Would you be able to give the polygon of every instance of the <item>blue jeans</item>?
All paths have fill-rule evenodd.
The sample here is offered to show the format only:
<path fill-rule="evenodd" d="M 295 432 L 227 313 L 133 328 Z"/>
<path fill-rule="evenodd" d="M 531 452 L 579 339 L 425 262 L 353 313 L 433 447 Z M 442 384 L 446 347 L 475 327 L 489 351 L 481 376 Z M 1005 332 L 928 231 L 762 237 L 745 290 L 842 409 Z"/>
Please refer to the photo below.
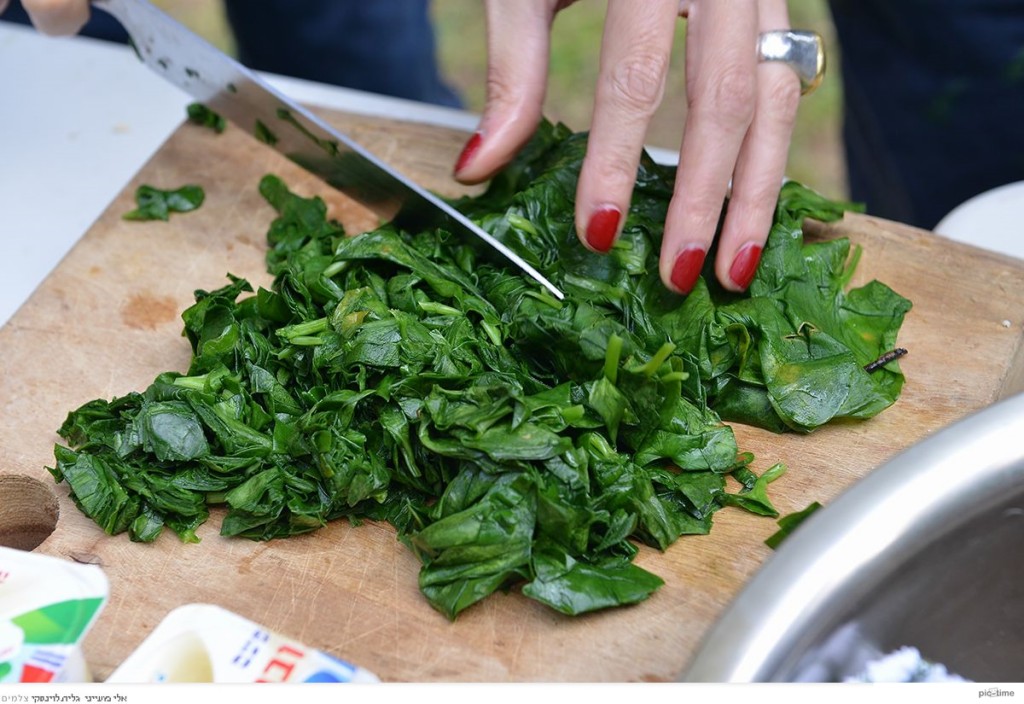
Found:
<path fill-rule="evenodd" d="M 845 101 L 843 131 L 852 199 L 864 202 L 870 214 L 932 229 L 945 214 L 970 197 L 1000 185 L 1024 180 L 1024 0 L 830 0 L 841 51 Z"/>
<path fill-rule="evenodd" d="M 254 69 L 419 101 L 461 107 L 461 99 L 442 79 L 437 61 L 434 34 L 429 15 L 429 0 L 226 0 L 226 11 L 235 37 L 240 62 Z M 127 35 L 117 22 L 105 12 L 95 10 L 82 35 L 126 43 Z M 3 20 L 28 23 L 28 18 L 19 1 L 14 0 L 2 16 Z"/>

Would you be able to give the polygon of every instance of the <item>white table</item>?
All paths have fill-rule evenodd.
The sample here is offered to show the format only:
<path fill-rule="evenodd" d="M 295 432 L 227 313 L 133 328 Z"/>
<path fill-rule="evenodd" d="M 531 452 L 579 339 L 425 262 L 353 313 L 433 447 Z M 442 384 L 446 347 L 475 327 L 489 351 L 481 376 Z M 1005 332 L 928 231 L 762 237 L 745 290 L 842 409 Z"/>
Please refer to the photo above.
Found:
<path fill-rule="evenodd" d="M 92 39 L 46 37 L 29 28 L 0 22 L 0 267 L 0 326 L 6 322 L 89 228 L 136 173 L 185 119 L 185 108 L 193 99 L 146 68 L 128 47 Z M 263 74 L 270 84 L 293 99 L 309 105 L 447 126 L 472 131 L 478 123 L 477 114 L 273 75 Z"/>
<path fill-rule="evenodd" d="M 191 97 L 152 74 L 127 47 L 83 38 L 49 38 L 27 28 L 0 22 L 0 247 L 0 326 L 7 321 L 184 118 Z M 469 130 L 475 129 L 479 117 L 471 113 L 298 80 L 268 74 L 267 79 L 277 89 L 302 103 L 364 114 L 375 114 Z M 1024 239 L 1009 219 L 986 212 L 986 222 L 1007 222 L 1007 227 L 972 227 L 971 213 L 959 212 L 956 227 L 942 234 L 1024 258 Z M 674 155 L 655 149 L 655 159 L 670 160 Z M 1024 213 L 1013 223 L 1024 222 Z"/>

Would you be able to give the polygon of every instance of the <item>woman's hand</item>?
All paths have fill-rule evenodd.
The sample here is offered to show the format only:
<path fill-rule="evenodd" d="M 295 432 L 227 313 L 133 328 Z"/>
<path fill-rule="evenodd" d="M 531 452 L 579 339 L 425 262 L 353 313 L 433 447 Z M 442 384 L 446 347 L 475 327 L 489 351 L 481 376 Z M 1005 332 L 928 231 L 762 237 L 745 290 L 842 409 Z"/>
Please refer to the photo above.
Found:
<path fill-rule="evenodd" d="M 789 67 L 775 62 L 758 63 L 756 47 L 759 32 L 789 28 L 786 0 L 644 0 L 609 0 L 589 142 L 576 193 L 576 230 L 583 244 L 596 252 L 608 252 L 620 231 L 628 208 L 648 125 L 663 95 L 677 16 L 687 16 L 686 77 L 688 104 L 675 187 L 667 217 L 660 259 L 660 276 L 668 288 L 687 294 L 695 284 L 715 235 L 731 179 L 731 199 L 718 246 L 715 271 L 720 284 L 733 291 L 745 290 L 752 280 L 767 236 L 783 176 L 801 89 L 799 79 Z M 508 162 L 530 137 L 540 120 L 545 94 L 551 24 L 557 11 L 572 3 L 558 0 L 487 0 L 487 31 L 489 50 L 487 102 L 478 130 L 468 142 L 455 168 L 456 179 L 470 184 L 486 179 Z"/>
<path fill-rule="evenodd" d="M 22 0 L 22 4 L 34 24 L 41 32 L 52 35 L 73 35 L 80 31 L 89 19 L 90 13 L 90 4 L 88 0 Z M 0 13 L 6 8 L 9 0 L 0 0 Z"/>

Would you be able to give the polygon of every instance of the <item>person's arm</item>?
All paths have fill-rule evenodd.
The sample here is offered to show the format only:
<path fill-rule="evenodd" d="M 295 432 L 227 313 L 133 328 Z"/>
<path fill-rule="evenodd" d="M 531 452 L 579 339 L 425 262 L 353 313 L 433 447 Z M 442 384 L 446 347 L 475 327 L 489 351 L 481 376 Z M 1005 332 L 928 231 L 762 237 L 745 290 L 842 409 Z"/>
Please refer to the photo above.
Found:
<path fill-rule="evenodd" d="M 88 0 L 22 0 L 22 4 L 36 27 L 42 32 L 52 35 L 73 35 L 80 31 L 89 19 L 90 13 L 90 4 Z M 4 10 L 8 4 L 9 0 L 0 0 L 0 13 Z"/>
<path fill-rule="evenodd" d="M 800 92 L 798 76 L 785 65 L 758 62 L 756 47 L 759 32 L 789 28 L 786 0 L 644 0 L 609 0 L 589 143 L 577 187 L 576 228 L 582 243 L 594 251 L 608 252 L 621 229 L 627 211 L 648 124 L 662 97 L 677 16 L 687 15 L 686 77 L 688 104 L 674 194 L 666 221 L 659 272 L 667 287 L 684 294 L 693 288 L 713 240 L 731 179 L 733 189 L 715 264 L 716 277 L 728 290 L 744 290 L 753 278 L 768 233 L 784 170 Z M 489 60 L 487 101 L 478 132 L 470 139 L 454 170 L 458 180 L 472 184 L 486 179 L 508 162 L 530 137 L 539 121 L 545 92 L 551 22 L 556 12 L 572 2 L 553 0 L 487 0 Z"/>

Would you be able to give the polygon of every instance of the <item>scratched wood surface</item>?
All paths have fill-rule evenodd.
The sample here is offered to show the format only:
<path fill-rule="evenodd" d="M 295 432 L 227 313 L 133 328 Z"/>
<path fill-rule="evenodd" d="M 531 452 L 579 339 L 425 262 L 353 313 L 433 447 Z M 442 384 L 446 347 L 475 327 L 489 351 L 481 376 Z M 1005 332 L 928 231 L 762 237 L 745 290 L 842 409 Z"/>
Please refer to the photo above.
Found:
<path fill-rule="evenodd" d="M 84 644 L 95 678 L 103 680 L 174 606 L 193 602 L 213 603 L 372 671 L 386 681 L 633 681 L 673 679 L 682 671 L 709 625 L 771 553 L 761 542 L 775 530 L 775 522 L 729 509 L 719 512 L 711 536 L 684 538 L 664 554 L 643 548 L 637 562 L 664 577 L 667 584 L 643 605 L 572 619 L 557 614 L 515 593 L 494 595 L 450 623 L 422 600 L 417 587 L 418 564 L 387 525 L 336 523 L 312 535 L 262 543 L 219 537 L 219 513 L 199 531 L 200 545 L 183 545 L 169 533 L 148 546 L 105 535 L 73 506 L 64 485 L 55 485 L 48 471 L 57 429 L 68 411 L 86 401 L 142 389 L 161 371 L 186 368 L 190 347 L 181 335 L 180 312 L 192 302 L 193 290 L 220 287 L 229 272 L 266 286 L 264 235 L 273 215 L 256 191 L 260 176 L 274 171 L 300 193 L 323 195 L 333 215 L 357 230 L 372 223 L 372 217 L 245 134 L 230 127 L 222 136 L 194 125 L 181 126 L 0 333 L 2 421 L 0 425 L 0 544 L 39 542 L 38 552 L 100 564 L 111 580 L 111 600 Z M 778 436 L 737 426 L 741 447 L 755 452 L 759 471 L 781 460 L 790 470 L 772 486 L 777 507 L 784 513 L 829 500 L 896 452 L 970 412 L 1024 387 L 1024 262 L 943 240 L 930 233 L 863 216 L 851 216 L 838 225 L 819 229 L 818 237 L 848 236 L 865 249 L 855 285 L 877 277 L 914 301 L 898 343 L 911 351 L 902 364 L 908 380 L 899 403 L 872 421 L 831 426 L 808 436 Z M 448 176 L 466 135 L 454 131 L 326 112 L 325 117 L 403 171 L 442 193 L 463 192 Z M 164 224 L 123 222 L 137 185 L 177 186 L 199 182 L 208 194 L 202 209 Z"/>

